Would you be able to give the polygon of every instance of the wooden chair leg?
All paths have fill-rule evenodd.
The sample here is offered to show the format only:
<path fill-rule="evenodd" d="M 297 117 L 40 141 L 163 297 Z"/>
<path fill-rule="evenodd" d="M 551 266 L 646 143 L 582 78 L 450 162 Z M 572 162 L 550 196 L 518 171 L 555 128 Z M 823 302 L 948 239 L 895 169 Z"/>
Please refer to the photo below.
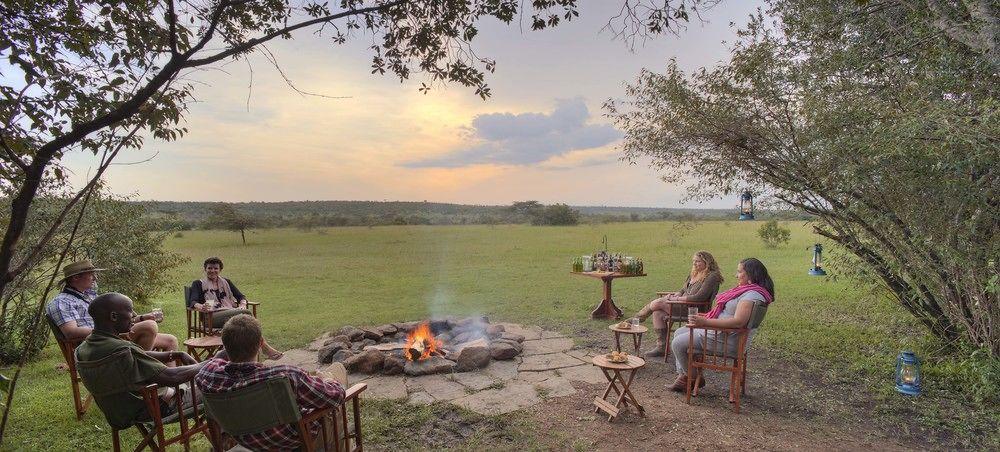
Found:
<path fill-rule="evenodd" d="M 112 428 L 112 430 L 113 452 L 120 452 L 121 450 L 120 439 L 119 431 L 116 429 Z"/>
<path fill-rule="evenodd" d="M 668 316 L 667 323 L 667 333 L 665 342 L 664 359 L 665 363 L 669 362 L 669 357 L 671 350 L 672 336 L 671 338 L 672 330 L 673 323 Z"/>
<path fill-rule="evenodd" d="M 349 450 L 352 451 L 363 451 L 363 446 L 362 437 L 360 405 L 360 397 L 355 397 L 353 400 L 353 415 L 354 427 L 355 427 L 353 436 L 354 438 L 354 447 Z M 345 424 L 346 422 L 346 409 L 345 411 Z M 346 430 L 346 424 L 345 426 L 345 432 Z"/>
<path fill-rule="evenodd" d="M 746 391 L 746 382 L 747 370 L 746 372 L 747 365 L 746 361 L 747 361 L 746 357 L 742 360 L 741 381 L 741 391 L 744 396 L 747 392 Z"/>

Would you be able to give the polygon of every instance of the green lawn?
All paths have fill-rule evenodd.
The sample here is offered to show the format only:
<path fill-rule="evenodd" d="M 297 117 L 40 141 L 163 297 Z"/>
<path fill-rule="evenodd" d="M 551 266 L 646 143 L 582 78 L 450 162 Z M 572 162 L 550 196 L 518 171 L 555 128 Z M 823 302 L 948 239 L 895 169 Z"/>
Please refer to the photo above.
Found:
<path fill-rule="evenodd" d="M 657 290 L 677 289 L 687 273 L 692 252 L 703 248 L 713 253 L 727 276 L 723 288 L 732 287 L 737 260 L 754 255 L 767 265 L 775 281 L 776 299 L 755 344 L 779 356 L 799 356 L 828 378 L 860 376 L 875 399 L 890 412 L 901 407 L 919 413 L 924 424 L 958 431 L 977 428 L 950 407 L 962 399 L 931 379 L 925 395 L 916 401 L 903 400 L 890 388 L 894 357 L 902 347 L 925 353 L 934 346 L 905 312 L 886 298 L 868 294 L 853 283 L 808 276 L 810 246 L 815 239 L 801 223 L 784 224 L 792 230 L 792 242 L 777 249 L 765 249 L 755 234 L 760 222 L 704 222 L 682 236 L 672 238 L 673 224 L 664 222 L 632 223 L 569 227 L 491 226 L 414 226 L 324 229 L 316 231 L 272 230 L 249 233 L 247 246 L 241 244 L 238 232 L 196 231 L 169 240 L 168 246 L 192 259 L 173 275 L 177 285 L 154 302 L 168 315 L 161 330 L 183 337 L 184 319 L 181 286 L 200 276 L 202 259 L 217 255 L 225 260 L 224 272 L 251 300 L 262 302 L 260 314 L 269 341 L 278 348 L 300 347 L 321 333 L 347 324 L 366 325 L 447 315 L 488 314 L 491 319 L 524 322 L 568 331 L 606 328 L 606 321 L 589 321 L 589 313 L 600 296 L 599 281 L 569 275 L 571 258 L 597 249 L 606 234 L 612 250 L 643 257 L 649 277 L 616 281 L 614 290 L 616 301 L 630 315 Z M 103 450 L 110 447 L 110 434 L 100 413 L 93 408 L 80 423 L 72 417 L 67 375 L 53 368 L 62 359 L 51 345 L 41 359 L 27 367 L 17 393 L 6 449 L 45 450 Z M 971 412 L 965 413 L 989 424 L 1000 418 L 995 411 Z M 952 367 L 930 365 L 928 376 L 943 375 Z M 378 430 L 371 437 L 378 442 Z"/>

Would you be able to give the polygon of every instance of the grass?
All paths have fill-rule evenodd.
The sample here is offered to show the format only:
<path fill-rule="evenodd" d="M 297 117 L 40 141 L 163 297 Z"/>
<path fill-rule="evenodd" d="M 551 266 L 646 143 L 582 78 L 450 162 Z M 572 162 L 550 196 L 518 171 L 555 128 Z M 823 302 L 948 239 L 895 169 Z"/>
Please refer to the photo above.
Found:
<path fill-rule="evenodd" d="M 723 268 L 726 288 L 732 287 L 737 260 L 754 255 L 767 265 L 775 281 L 777 298 L 755 343 L 777 356 L 795 357 L 816 372 L 818 381 L 860 378 L 877 408 L 873 413 L 889 422 L 913 415 L 906 428 L 948 430 L 971 444 L 991 445 L 1000 443 L 990 426 L 1000 421 L 997 410 L 969 403 L 959 389 L 950 389 L 945 382 L 962 372 L 951 359 L 935 359 L 936 342 L 926 337 L 909 315 L 887 298 L 863 292 L 853 282 L 807 276 L 811 244 L 817 239 L 800 223 L 785 223 L 793 231 L 790 243 L 776 249 L 766 249 L 755 234 L 760 222 L 707 222 L 679 235 L 669 222 L 650 222 L 568 227 L 492 226 L 421 226 L 333 228 L 320 231 L 270 230 L 248 233 L 248 245 L 242 246 L 238 233 L 196 230 L 170 239 L 167 246 L 192 260 L 171 276 L 178 285 L 152 303 L 163 308 L 167 318 L 160 329 L 182 337 L 184 320 L 181 286 L 200 276 L 202 259 L 217 255 L 225 260 L 225 272 L 251 300 L 261 302 L 260 314 L 269 342 L 279 348 L 299 347 L 326 331 L 346 325 L 368 325 L 446 315 L 487 314 L 491 319 L 526 323 L 567 331 L 603 331 L 607 322 L 589 320 L 589 313 L 601 296 L 598 281 L 569 275 L 571 258 L 597 249 L 606 234 L 611 249 L 642 257 L 649 276 L 615 281 L 615 301 L 628 313 L 634 312 L 658 290 L 675 290 L 684 279 L 694 250 L 709 249 Z M 51 344 L 41 358 L 24 369 L 4 450 L 104 450 L 110 446 L 110 434 L 100 412 L 93 407 L 79 423 L 71 416 L 68 377 L 53 368 L 62 358 Z M 383 422 L 397 423 L 410 415 L 430 419 L 440 407 L 399 409 L 381 402 L 367 402 L 370 445 L 406 448 L 413 444 L 398 438 Z M 904 399 L 893 392 L 891 378 L 896 353 L 906 347 L 933 359 L 924 367 L 929 378 L 924 397 Z M 511 420 L 509 445 L 520 445 L 530 430 Z M 496 436 L 480 440 L 468 439 L 464 445 L 487 444 Z"/>

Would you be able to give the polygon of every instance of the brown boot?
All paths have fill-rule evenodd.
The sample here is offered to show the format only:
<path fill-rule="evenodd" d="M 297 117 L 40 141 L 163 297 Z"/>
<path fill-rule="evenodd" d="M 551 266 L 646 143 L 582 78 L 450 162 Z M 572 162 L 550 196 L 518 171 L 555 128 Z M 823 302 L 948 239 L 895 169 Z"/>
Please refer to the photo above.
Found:
<path fill-rule="evenodd" d="M 667 329 L 662 328 L 660 329 L 655 329 L 657 337 L 656 343 L 652 349 L 644 353 L 644 356 L 648 358 L 661 357 L 665 355 L 665 349 L 667 345 Z"/>
<path fill-rule="evenodd" d="M 672 391 L 677 392 L 686 392 L 687 385 L 688 383 L 688 379 L 687 375 L 679 374 L 671 386 L 667 387 Z"/>
<path fill-rule="evenodd" d="M 645 306 L 632 317 L 638 318 L 640 323 L 643 323 L 653 312 L 653 310 L 649 308 L 648 304 Z"/>

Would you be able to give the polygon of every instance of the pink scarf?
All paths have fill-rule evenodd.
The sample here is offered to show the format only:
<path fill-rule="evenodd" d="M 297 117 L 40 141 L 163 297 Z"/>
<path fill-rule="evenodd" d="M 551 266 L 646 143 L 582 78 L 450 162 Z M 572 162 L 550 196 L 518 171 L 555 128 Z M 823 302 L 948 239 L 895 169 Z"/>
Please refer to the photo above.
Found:
<path fill-rule="evenodd" d="M 765 299 L 765 305 L 770 304 L 773 300 L 772 296 L 764 287 L 751 283 L 744 285 L 739 285 L 718 295 L 716 299 L 716 304 L 714 308 L 706 314 L 706 318 L 711 319 L 715 319 L 719 317 L 724 310 L 727 302 L 738 298 L 745 293 L 751 291 L 755 291 L 763 295 Z"/>

